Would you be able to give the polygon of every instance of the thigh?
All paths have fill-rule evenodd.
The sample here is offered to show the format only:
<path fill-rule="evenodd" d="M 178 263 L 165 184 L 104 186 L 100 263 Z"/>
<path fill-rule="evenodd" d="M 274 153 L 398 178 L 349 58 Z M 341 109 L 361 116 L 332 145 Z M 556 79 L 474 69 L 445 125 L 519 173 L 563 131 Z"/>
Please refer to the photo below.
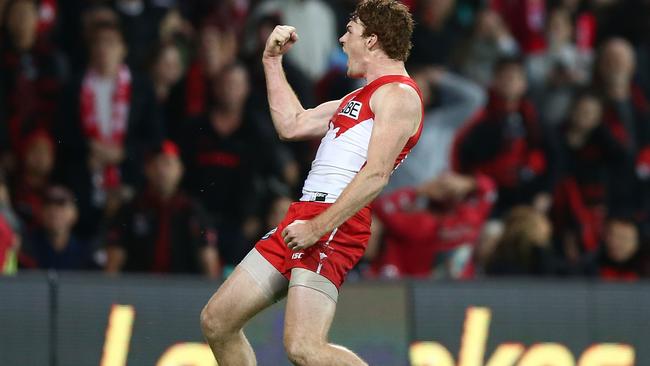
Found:
<path fill-rule="evenodd" d="M 231 327 L 240 328 L 249 320 L 258 313 L 271 305 L 286 294 L 288 282 L 277 270 L 254 250 L 236 267 L 236 268 L 211 298 L 206 306 L 206 311 L 212 315 L 222 315 L 219 320 Z"/>
<path fill-rule="evenodd" d="M 336 303 L 329 296 L 324 293 L 312 288 L 303 286 L 291 286 L 288 291 L 285 319 L 285 339 L 299 339 L 304 342 L 317 342 L 315 343 L 327 342 L 327 337 L 336 309 Z"/>

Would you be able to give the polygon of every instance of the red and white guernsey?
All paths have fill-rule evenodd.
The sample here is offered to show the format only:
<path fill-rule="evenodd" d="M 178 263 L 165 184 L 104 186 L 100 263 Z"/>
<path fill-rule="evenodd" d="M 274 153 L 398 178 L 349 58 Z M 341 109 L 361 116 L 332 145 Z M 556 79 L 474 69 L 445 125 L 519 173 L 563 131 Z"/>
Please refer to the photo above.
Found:
<path fill-rule="evenodd" d="M 346 96 L 342 101 L 337 111 L 332 117 L 329 123 L 329 128 L 321 142 L 311 169 L 303 187 L 303 196 L 300 201 L 313 201 L 333 203 L 366 163 L 369 143 L 375 115 L 370 107 L 370 100 L 372 95 L 380 86 L 390 83 L 402 83 L 415 89 L 422 100 L 421 93 L 415 82 L 409 77 L 398 75 L 387 75 L 379 78 Z M 419 128 L 415 134 L 411 136 L 396 159 L 395 168 L 402 162 L 419 139 L 422 129 L 422 120 L 420 120 Z"/>

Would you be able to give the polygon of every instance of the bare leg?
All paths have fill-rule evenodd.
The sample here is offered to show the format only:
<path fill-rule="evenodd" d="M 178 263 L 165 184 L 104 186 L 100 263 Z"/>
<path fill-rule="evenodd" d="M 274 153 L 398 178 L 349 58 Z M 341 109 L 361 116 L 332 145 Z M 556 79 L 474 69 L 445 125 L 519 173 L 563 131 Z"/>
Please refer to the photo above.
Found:
<path fill-rule="evenodd" d="M 303 366 L 337 365 L 344 366 L 362 366 L 367 364 L 351 351 L 341 346 L 329 344 L 327 340 L 327 335 L 335 313 L 336 304 L 331 298 L 319 291 L 304 286 L 291 286 L 289 290 L 286 309 L 284 343 L 287 354 L 293 364 Z"/>
<path fill-rule="evenodd" d="M 201 324 L 203 333 L 212 350 L 220 366 L 253 366 L 257 364 L 253 350 L 245 336 L 242 329 L 246 322 L 258 313 L 274 303 L 273 297 L 267 290 L 263 289 L 253 275 L 239 265 L 212 297 L 204 308 L 201 314 Z"/>

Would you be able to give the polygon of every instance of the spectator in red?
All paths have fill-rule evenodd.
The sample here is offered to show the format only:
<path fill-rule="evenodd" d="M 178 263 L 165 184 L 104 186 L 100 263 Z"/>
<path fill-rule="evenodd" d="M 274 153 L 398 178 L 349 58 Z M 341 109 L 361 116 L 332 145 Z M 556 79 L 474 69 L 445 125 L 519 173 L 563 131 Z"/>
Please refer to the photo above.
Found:
<path fill-rule="evenodd" d="M 21 245 L 21 228 L 17 217 L 13 211 L 10 203 L 9 192 L 4 174 L 0 170 L 0 275 L 5 274 L 14 274 L 17 269 L 17 255 Z"/>
<path fill-rule="evenodd" d="M 643 187 L 647 186 L 650 181 L 650 104 L 642 91 L 633 81 L 636 63 L 634 50 L 628 41 L 618 38 L 613 38 L 604 42 L 600 48 L 596 64 L 594 82 L 605 99 L 604 116 L 604 124 L 618 143 L 626 152 L 629 158 L 636 162 L 636 169 L 627 169 L 619 171 L 617 204 L 625 211 L 632 209 L 641 210 L 639 203 L 648 204 L 648 189 Z M 640 190 L 644 191 L 645 201 L 639 198 Z"/>
<path fill-rule="evenodd" d="M 605 232 L 603 248 L 598 261 L 598 274 L 600 278 L 608 280 L 631 281 L 650 276 L 650 259 L 647 254 L 647 248 L 644 248 L 639 234 L 639 230 L 635 222 L 627 218 L 617 217 L 613 217 L 608 220 Z"/>
<path fill-rule="evenodd" d="M 13 203 L 16 210 L 29 231 L 40 225 L 40 220 L 43 203 L 43 197 L 47 188 L 50 184 L 50 179 L 54 168 L 55 158 L 55 153 L 54 142 L 51 136 L 48 132 L 41 130 L 36 130 L 26 137 L 21 148 L 20 160 L 18 164 L 18 168 L 17 177 L 14 183 L 13 196 Z"/>
<path fill-rule="evenodd" d="M 538 122 L 535 109 L 525 96 L 527 85 L 524 69 L 520 60 L 516 58 L 504 58 L 497 63 L 488 104 L 475 120 L 466 126 L 457 136 L 454 148 L 454 163 L 457 170 L 466 174 L 481 173 L 493 178 L 498 188 L 499 196 L 495 214 L 501 214 L 515 205 L 524 203 L 533 204 L 542 210 L 546 210 L 550 204 L 549 166 L 543 131 Z"/>
<path fill-rule="evenodd" d="M 142 165 L 144 153 L 159 144 L 164 134 L 152 86 L 149 80 L 130 70 L 124 62 L 127 50 L 119 28 L 112 22 L 96 24 L 91 30 L 90 41 L 90 65 L 68 86 L 57 134 L 61 180 L 74 189 L 78 197 L 81 214 L 80 228 L 86 236 L 95 231 L 110 191 L 126 186 L 136 186 L 142 181 Z"/>
<path fill-rule="evenodd" d="M 176 44 L 171 42 L 167 42 L 158 45 L 153 52 L 150 68 L 150 74 L 154 85 L 154 89 L 157 103 L 162 112 L 162 116 L 166 132 L 170 138 L 178 138 L 182 128 L 182 100 L 172 93 L 178 88 L 184 72 L 184 66 L 180 50 Z"/>
<path fill-rule="evenodd" d="M 218 77 L 225 67 L 235 62 L 237 54 L 239 50 L 235 32 L 231 29 L 223 29 L 211 24 L 206 24 L 201 29 L 199 35 L 199 43 L 197 47 L 197 54 L 194 61 L 189 65 L 186 77 L 183 83 L 183 87 L 178 90 L 178 95 L 183 96 L 184 100 L 181 117 L 186 118 L 196 118 L 206 113 L 209 107 L 209 101 L 210 97 L 209 90 L 210 81 Z"/>
<path fill-rule="evenodd" d="M 23 248 L 22 264 L 27 267 L 43 269 L 70 270 L 81 270 L 91 268 L 92 263 L 91 256 L 87 243 L 78 239 L 73 233 L 73 229 L 78 219 L 78 212 L 72 192 L 61 186 L 52 186 L 47 189 L 44 198 L 40 221 L 41 225 L 27 236 Z"/>
<path fill-rule="evenodd" d="M 391 277 L 411 276 L 418 277 L 427 277 L 432 276 L 448 278 L 468 278 L 473 276 L 472 253 L 484 223 L 488 217 L 495 198 L 495 187 L 491 179 L 483 175 L 470 176 L 453 173 L 446 173 L 435 179 L 413 188 L 404 188 L 383 196 L 373 203 L 373 210 L 381 226 L 381 230 L 373 230 L 373 235 L 383 235 L 385 245 L 374 260 L 373 268 L 380 276 Z"/>
<path fill-rule="evenodd" d="M 4 218 L 3 216 L 0 216 L 0 275 L 15 274 L 16 264 L 16 236 L 11 227 Z"/>
<path fill-rule="evenodd" d="M 270 133 L 265 132 L 261 127 L 266 123 L 271 126 L 269 121 L 259 118 L 266 118 L 253 108 L 246 108 L 250 88 L 247 70 L 241 64 L 233 64 L 226 67 L 221 74 L 211 85 L 214 97 L 209 114 L 191 122 L 192 128 L 188 129 L 182 148 L 188 172 L 186 182 L 189 191 L 203 202 L 209 213 L 215 217 L 222 245 L 220 254 L 227 265 L 235 265 L 245 256 L 261 228 L 259 217 L 261 213 L 260 200 L 264 193 L 260 188 L 267 184 L 257 184 L 267 177 L 275 177 L 281 180 L 296 182 L 298 175 L 293 158 L 270 139 Z"/>
<path fill-rule="evenodd" d="M 524 206 L 516 206 L 506 216 L 504 220 L 504 231 L 493 252 L 489 257 L 485 270 L 487 276 L 544 275 L 550 275 L 555 274 L 558 263 L 554 256 L 551 244 L 552 225 L 545 215 L 532 207 Z"/>
<path fill-rule="evenodd" d="M 546 2 L 543 0 L 489 0 L 488 2 L 490 7 L 500 13 L 511 31 L 514 35 L 525 54 L 530 54 L 542 51 L 546 46 L 544 37 L 544 33 L 546 13 Z"/>
<path fill-rule="evenodd" d="M 43 39 L 38 39 L 38 11 L 37 2 L 33 0 L 12 0 L 7 3 L 0 31 L 0 156 L 11 151 L 16 154 L 19 148 L 18 144 L 32 131 L 37 128 L 50 129 L 57 109 L 57 103 L 65 69 L 63 60 L 54 47 Z"/>
<path fill-rule="evenodd" d="M 216 245 L 217 237 L 200 205 L 192 198 L 178 188 L 183 174 L 183 165 L 180 159 L 178 147 L 172 141 L 166 140 L 159 149 L 148 158 L 146 163 L 147 187 L 134 198 L 132 203 L 124 207 L 110 227 L 107 236 L 107 256 L 106 271 L 113 272 L 200 273 L 213 277 L 219 275 L 219 258 Z"/>
<path fill-rule="evenodd" d="M 626 159 L 625 152 L 614 139 L 602 123 L 602 105 L 600 99 L 593 93 L 585 92 L 575 98 L 568 121 L 557 129 L 558 158 L 560 168 L 559 177 L 554 193 L 552 216 L 557 236 L 562 243 L 562 251 L 569 262 L 577 262 L 580 256 L 597 250 L 603 231 L 603 225 L 608 213 L 608 207 L 612 205 L 612 189 L 618 182 L 617 168 L 630 164 Z"/>

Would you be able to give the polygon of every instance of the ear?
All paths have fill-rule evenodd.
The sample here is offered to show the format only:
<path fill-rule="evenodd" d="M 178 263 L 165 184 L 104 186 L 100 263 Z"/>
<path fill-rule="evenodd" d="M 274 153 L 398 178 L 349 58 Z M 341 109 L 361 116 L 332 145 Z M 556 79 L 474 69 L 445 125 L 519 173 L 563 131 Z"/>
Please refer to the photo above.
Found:
<path fill-rule="evenodd" d="M 367 49 L 370 50 L 372 50 L 378 43 L 378 38 L 376 34 L 371 34 L 370 36 L 366 37 L 366 41 L 365 39 Z"/>

